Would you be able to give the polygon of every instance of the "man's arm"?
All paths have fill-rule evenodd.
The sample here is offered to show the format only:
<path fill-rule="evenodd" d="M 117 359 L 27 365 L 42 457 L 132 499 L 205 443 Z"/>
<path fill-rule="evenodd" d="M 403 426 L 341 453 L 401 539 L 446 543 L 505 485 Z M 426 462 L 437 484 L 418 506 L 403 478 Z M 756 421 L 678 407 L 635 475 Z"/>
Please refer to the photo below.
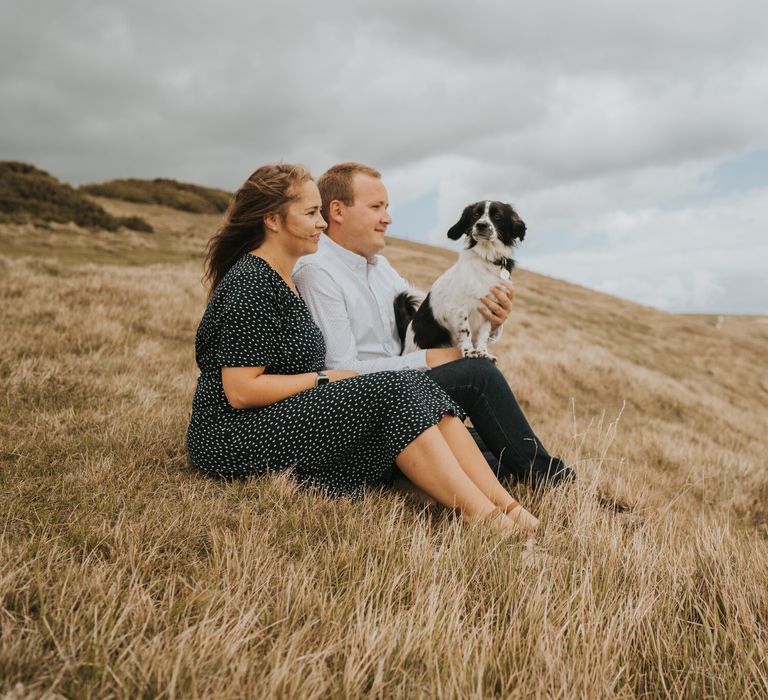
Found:
<path fill-rule="evenodd" d="M 390 370 L 415 369 L 424 370 L 429 368 L 426 350 L 417 351 L 406 355 L 359 360 L 356 344 L 342 291 L 327 272 L 315 265 L 306 264 L 295 273 L 293 278 L 315 321 L 323 334 L 326 344 L 326 366 L 331 369 L 337 368 L 354 370 L 362 374 Z"/>

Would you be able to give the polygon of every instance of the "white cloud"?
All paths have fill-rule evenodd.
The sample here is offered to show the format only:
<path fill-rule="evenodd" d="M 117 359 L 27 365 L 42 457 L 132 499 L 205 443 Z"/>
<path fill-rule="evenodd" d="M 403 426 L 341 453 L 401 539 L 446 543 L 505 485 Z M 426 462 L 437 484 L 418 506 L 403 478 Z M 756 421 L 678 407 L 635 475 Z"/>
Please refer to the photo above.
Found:
<path fill-rule="evenodd" d="M 645 304 L 672 311 L 765 312 L 768 298 L 768 285 L 764 269 L 768 254 L 768 239 L 765 222 L 768 215 L 768 188 L 718 198 L 695 208 L 690 207 L 669 211 L 646 209 L 632 213 L 617 211 L 603 220 L 606 232 L 598 249 L 590 247 L 582 252 L 572 247 L 561 253 L 554 251 L 529 255 L 523 247 L 520 258 L 525 266 Z"/>

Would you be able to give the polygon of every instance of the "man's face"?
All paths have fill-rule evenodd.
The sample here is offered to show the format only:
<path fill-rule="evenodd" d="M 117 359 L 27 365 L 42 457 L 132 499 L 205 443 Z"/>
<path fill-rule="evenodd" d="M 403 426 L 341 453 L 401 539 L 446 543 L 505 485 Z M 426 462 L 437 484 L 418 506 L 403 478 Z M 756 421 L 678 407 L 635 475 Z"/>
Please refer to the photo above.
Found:
<path fill-rule="evenodd" d="M 334 240 L 345 248 L 370 259 L 385 247 L 385 233 L 392 220 L 388 213 L 388 193 L 380 179 L 357 172 L 353 177 L 354 204 L 350 206 L 340 204 L 342 217 L 341 224 L 335 232 Z"/>

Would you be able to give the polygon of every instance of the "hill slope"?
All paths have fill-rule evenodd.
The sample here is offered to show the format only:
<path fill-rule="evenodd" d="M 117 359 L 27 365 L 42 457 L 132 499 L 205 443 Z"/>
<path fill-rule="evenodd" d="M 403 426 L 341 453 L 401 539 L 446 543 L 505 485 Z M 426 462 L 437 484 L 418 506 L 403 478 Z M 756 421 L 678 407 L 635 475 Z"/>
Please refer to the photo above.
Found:
<path fill-rule="evenodd" d="M 230 484 L 202 478 L 187 465 L 184 439 L 196 377 L 193 337 L 205 304 L 200 254 L 220 217 L 188 214 L 164 207 L 98 199 L 115 216 L 141 215 L 158 231 L 154 236 L 125 237 L 67 228 L 27 229 L 39 242 L 27 249 L 18 226 L 0 225 L 0 372 L 4 389 L 0 429 L 0 694 L 82 696 L 287 697 L 765 697 L 768 692 L 768 589 L 764 584 L 768 561 L 768 384 L 768 326 L 763 318 L 716 321 L 667 314 L 522 270 L 515 274 L 517 301 L 495 354 L 540 438 L 579 472 L 575 486 L 537 494 L 515 486 L 515 494 L 543 520 L 541 545 L 560 559 L 523 568 L 518 545 L 461 525 L 442 509 L 425 509 L 393 493 L 373 493 L 358 503 L 328 501 L 275 477 Z M 385 252 L 401 273 L 425 288 L 455 257 L 447 251 L 393 239 Z M 595 504 L 594 491 L 619 495 L 649 519 L 642 530 L 626 530 Z"/>

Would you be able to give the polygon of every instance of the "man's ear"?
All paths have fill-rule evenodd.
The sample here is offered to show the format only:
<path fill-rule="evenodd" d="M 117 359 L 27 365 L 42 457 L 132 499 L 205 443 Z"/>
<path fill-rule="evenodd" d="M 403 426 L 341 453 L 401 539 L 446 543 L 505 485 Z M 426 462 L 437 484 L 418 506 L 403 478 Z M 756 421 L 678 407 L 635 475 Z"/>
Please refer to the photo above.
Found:
<path fill-rule="evenodd" d="M 336 223 L 342 223 L 343 219 L 343 208 L 342 203 L 338 200 L 332 200 L 329 205 L 328 211 L 329 217 L 329 222 L 332 221 Z"/>

